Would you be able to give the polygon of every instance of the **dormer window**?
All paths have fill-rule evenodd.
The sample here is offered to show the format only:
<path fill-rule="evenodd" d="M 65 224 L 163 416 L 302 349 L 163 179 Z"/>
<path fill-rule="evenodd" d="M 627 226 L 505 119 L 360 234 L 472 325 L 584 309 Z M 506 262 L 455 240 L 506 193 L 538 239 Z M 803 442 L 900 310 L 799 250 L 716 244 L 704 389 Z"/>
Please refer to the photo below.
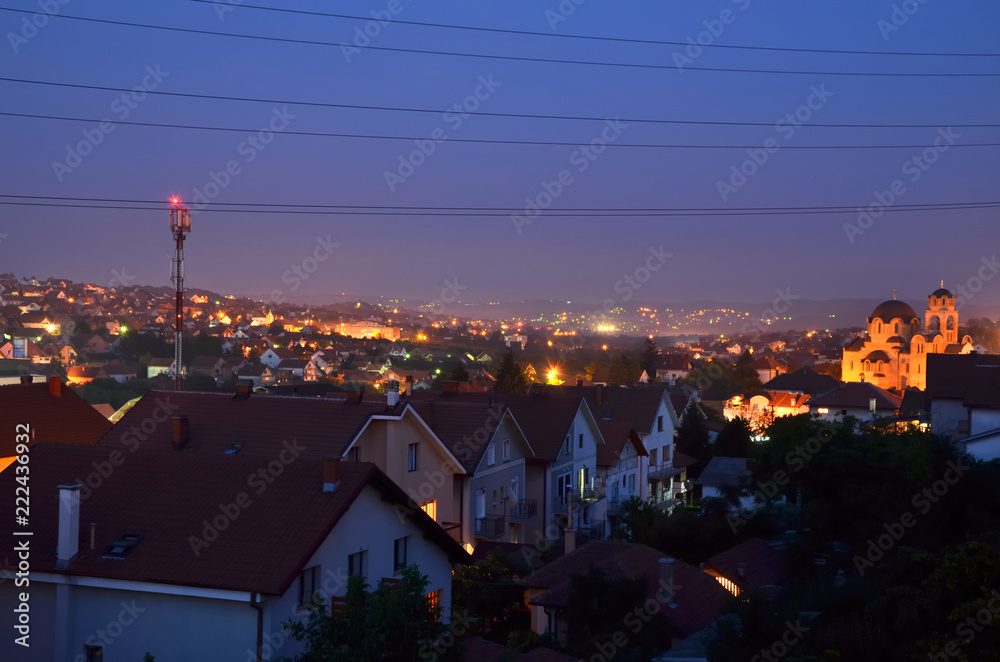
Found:
<path fill-rule="evenodd" d="M 125 534 L 110 544 L 108 548 L 108 552 L 101 557 L 107 559 L 122 560 L 126 558 L 139 543 L 142 539 L 142 535 L 137 533 Z"/>

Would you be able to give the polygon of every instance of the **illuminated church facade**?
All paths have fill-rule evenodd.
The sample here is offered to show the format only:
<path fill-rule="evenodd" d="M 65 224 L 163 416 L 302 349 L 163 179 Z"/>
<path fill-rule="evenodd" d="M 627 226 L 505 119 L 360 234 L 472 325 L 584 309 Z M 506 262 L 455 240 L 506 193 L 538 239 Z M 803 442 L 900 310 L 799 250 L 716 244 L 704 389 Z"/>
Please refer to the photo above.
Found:
<path fill-rule="evenodd" d="M 877 306 L 868 319 L 868 338 L 859 337 L 844 347 L 842 361 L 842 381 L 866 381 L 881 388 L 902 390 L 913 387 L 923 390 L 926 386 L 927 355 L 934 353 L 966 354 L 973 351 L 972 339 L 967 335 L 958 339 L 959 314 L 956 308 L 956 296 L 943 287 L 929 295 L 923 323 L 909 304 L 894 298 Z"/>

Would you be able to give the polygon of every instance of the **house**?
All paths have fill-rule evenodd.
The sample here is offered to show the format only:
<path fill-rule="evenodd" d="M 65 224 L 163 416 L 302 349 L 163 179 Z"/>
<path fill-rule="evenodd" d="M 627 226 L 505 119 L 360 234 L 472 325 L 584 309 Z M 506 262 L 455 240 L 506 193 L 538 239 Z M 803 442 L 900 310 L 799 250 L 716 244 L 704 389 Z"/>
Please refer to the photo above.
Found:
<path fill-rule="evenodd" d="M 223 382 L 232 376 L 232 368 L 222 357 L 206 356 L 197 356 L 192 359 L 187 368 L 189 375 L 201 375 L 210 377 Z"/>
<path fill-rule="evenodd" d="M 263 364 L 248 364 L 233 373 L 242 381 L 250 381 L 254 387 L 271 385 L 275 383 L 276 379 L 274 371 L 268 366 Z"/>
<path fill-rule="evenodd" d="M 93 489 L 75 483 L 81 467 L 110 463 L 108 449 L 39 444 L 32 449 L 32 485 L 39 497 L 32 506 L 30 643 L 33 659 L 100 659 L 112 651 L 116 659 L 141 659 L 147 651 L 164 660 L 206 659 L 241 662 L 261 651 L 293 657 L 304 651 L 304 644 L 275 636 L 284 621 L 306 618 L 305 601 L 315 593 L 327 599 L 345 594 L 348 576 L 361 573 L 371 583 L 398 577 L 403 566 L 415 565 L 431 580 L 429 597 L 443 606 L 443 619 L 450 617 L 452 564 L 468 558 L 464 551 L 422 511 L 407 511 L 408 496 L 372 464 L 306 458 L 287 440 L 264 465 L 259 457 L 140 450 L 124 456 L 114 469 L 114 478 Z M 1 659 L 20 659 L 22 649 L 11 635 L 0 642 Z M 20 604 L 14 581 L 0 584 L 0 598 L 7 604 Z M 0 488 L 14 493 L 15 477 L 12 471 L 0 475 Z M 0 524 L 0 535 L 13 539 L 14 521 Z"/>
<path fill-rule="evenodd" d="M 102 366 L 103 370 L 107 377 L 113 379 L 117 382 L 122 383 L 136 379 L 137 373 L 136 369 L 125 365 L 122 361 L 117 360 L 110 361 Z"/>
<path fill-rule="evenodd" d="M 80 354 L 100 354 L 107 353 L 110 349 L 110 344 L 97 334 L 82 334 L 70 337 L 70 342 Z"/>
<path fill-rule="evenodd" d="M 762 384 L 761 391 L 772 391 L 801 394 L 815 396 L 829 391 L 837 387 L 842 382 L 829 375 L 819 373 L 809 367 L 805 367 L 795 371 L 781 374 Z"/>
<path fill-rule="evenodd" d="M 281 360 L 275 368 L 276 377 L 278 382 L 286 382 L 294 379 L 303 380 L 306 369 L 310 362 L 303 359 L 293 358 L 287 358 Z"/>
<path fill-rule="evenodd" d="M 193 456 L 230 454 L 253 458 L 262 467 L 273 460 L 294 439 L 304 459 L 321 460 L 331 456 L 353 462 L 373 462 L 412 498 L 411 509 L 423 509 L 457 540 L 461 540 L 467 519 L 464 508 L 468 502 L 462 491 L 464 467 L 410 404 L 398 400 L 398 394 L 379 395 L 367 400 L 352 393 L 339 397 L 301 397 L 252 394 L 249 384 L 239 384 L 235 397 L 230 393 L 151 390 L 125 414 L 118 424 L 124 431 L 160 415 L 157 408 L 169 407 L 173 423 L 156 425 L 147 433 L 143 427 L 144 439 L 132 442 L 132 447 L 170 453 L 178 444 Z M 110 434 L 98 444 L 118 449 L 122 444 L 120 435 Z"/>
<path fill-rule="evenodd" d="M 775 359 L 771 356 L 762 356 L 751 363 L 751 367 L 756 370 L 761 383 L 763 384 L 780 375 L 788 373 L 788 365 Z"/>
<path fill-rule="evenodd" d="M 613 580 L 644 580 L 646 587 L 645 613 L 642 618 L 663 633 L 671 648 L 678 646 L 685 640 L 714 622 L 724 611 L 731 596 L 711 575 L 644 545 L 622 542 L 594 541 L 576 548 L 568 548 L 566 555 L 541 568 L 517 583 L 525 588 L 531 611 L 531 629 L 538 635 L 549 634 L 564 645 L 568 634 L 565 612 L 575 599 L 572 578 L 596 570 Z"/>
<path fill-rule="evenodd" d="M 17 434 L 24 434 L 29 436 L 28 446 L 43 442 L 61 444 L 93 445 L 112 428 L 112 424 L 70 388 L 66 387 L 57 376 L 38 383 L 33 382 L 30 376 L 25 376 L 19 383 L 0 386 L 0 424 L 12 433 L 0 437 L 0 471 L 10 465 L 17 455 Z"/>
<path fill-rule="evenodd" d="M 151 359 L 147 367 L 147 378 L 151 379 L 159 375 L 172 375 L 174 371 L 175 360 L 171 358 L 156 358 Z"/>
<path fill-rule="evenodd" d="M 747 466 L 747 458 L 740 458 L 716 456 L 712 458 L 694 482 L 696 493 L 700 490 L 700 498 L 725 498 L 732 496 L 749 482 L 751 474 Z M 739 500 L 740 507 L 747 510 L 753 507 L 753 496 L 741 496 Z"/>
<path fill-rule="evenodd" d="M 283 349 L 277 349 L 272 347 L 263 352 L 260 356 L 260 362 L 276 370 L 279 363 L 285 359 L 294 359 L 299 357 L 294 351 Z"/>
<path fill-rule="evenodd" d="M 759 538 L 751 538 L 707 560 L 705 564 L 705 571 L 716 579 L 730 593 L 737 595 L 749 589 L 761 589 L 770 597 L 775 597 L 781 591 L 789 576 L 788 562 L 783 553 L 767 542 Z"/>
<path fill-rule="evenodd" d="M 723 412 L 726 419 L 743 418 L 749 421 L 754 428 L 760 428 L 765 427 L 775 418 L 809 413 L 811 401 L 809 395 L 801 393 L 792 393 L 784 391 L 775 391 L 761 390 L 750 394 L 734 396 L 724 403 Z"/>
<path fill-rule="evenodd" d="M 903 397 L 887 391 L 871 383 L 865 382 L 849 382 L 840 384 L 837 388 L 813 398 L 808 403 L 809 412 L 824 420 L 833 421 L 845 416 L 851 416 L 863 420 L 871 420 L 876 417 L 898 417 Z"/>
<path fill-rule="evenodd" d="M 80 385 L 89 383 L 95 379 L 107 379 L 109 377 L 102 366 L 90 365 L 77 365 L 70 368 L 67 372 L 67 380 L 69 384 L 76 385 Z"/>
<path fill-rule="evenodd" d="M 655 377 L 663 382 L 672 382 L 686 378 L 693 368 L 693 363 L 689 354 L 666 354 L 660 356 L 657 360 L 655 368 Z"/>
<path fill-rule="evenodd" d="M 930 412 L 931 430 L 935 433 L 957 440 L 970 435 L 977 435 L 1000 426 L 1000 419 L 990 401 L 991 394 L 995 396 L 995 375 L 1000 374 L 1000 356 L 972 354 L 931 354 L 927 356 L 927 377 L 926 392 L 930 400 Z"/>

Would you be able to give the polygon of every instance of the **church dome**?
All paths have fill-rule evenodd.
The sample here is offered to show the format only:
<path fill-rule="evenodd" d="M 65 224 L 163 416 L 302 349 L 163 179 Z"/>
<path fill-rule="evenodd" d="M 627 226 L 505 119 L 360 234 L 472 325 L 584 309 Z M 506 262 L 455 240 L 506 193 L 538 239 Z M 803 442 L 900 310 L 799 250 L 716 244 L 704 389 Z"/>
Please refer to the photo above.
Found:
<path fill-rule="evenodd" d="M 948 297 L 950 298 L 955 296 L 947 289 L 943 288 L 939 288 L 933 292 L 930 296 L 933 297 Z"/>
<path fill-rule="evenodd" d="M 893 299 L 886 301 L 876 307 L 869 319 L 880 319 L 884 322 L 888 322 L 895 318 L 900 318 L 905 322 L 909 322 L 918 316 L 909 305 L 902 301 Z"/>

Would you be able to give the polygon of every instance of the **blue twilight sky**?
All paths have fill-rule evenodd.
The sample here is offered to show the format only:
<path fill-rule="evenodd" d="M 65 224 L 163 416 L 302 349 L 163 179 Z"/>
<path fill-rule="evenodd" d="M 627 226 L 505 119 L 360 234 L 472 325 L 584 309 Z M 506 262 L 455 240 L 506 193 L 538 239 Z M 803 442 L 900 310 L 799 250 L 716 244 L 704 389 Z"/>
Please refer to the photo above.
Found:
<path fill-rule="evenodd" d="M 440 143 L 412 172 L 399 164 L 417 148 L 413 141 L 279 135 L 267 145 L 248 143 L 251 133 L 126 126 L 101 135 L 99 124 L 0 116 L 0 194 L 166 200 L 171 193 L 192 201 L 199 190 L 219 202 L 523 208 L 564 172 L 565 184 L 553 207 L 670 208 L 867 205 L 897 181 L 897 204 L 998 201 L 999 147 L 959 147 L 964 143 L 1000 142 L 1000 128 L 955 128 L 925 171 L 910 161 L 925 150 L 784 149 L 802 145 L 933 144 L 953 124 L 998 122 L 1000 79 L 789 75 L 678 70 L 682 66 L 820 71 L 1000 72 L 1000 57 L 916 57 L 796 53 L 668 46 L 499 34 L 260 11 L 242 3 L 365 16 L 394 9 L 399 20 L 683 42 L 700 38 L 718 44 L 883 51 L 1000 53 L 1000 4 L 986 0 L 912 3 L 909 16 L 890 0 L 633 2 L 551 0 L 435 3 L 412 0 L 234 2 L 230 12 L 189 0 L 61 2 L 58 13 L 131 22 L 349 44 L 367 26 L 373 46 L 667 65 L 667 69 L 620 68 L 401 53 L 190 34 L 52 18 L 35 31 L 23 25 L 29 15 L 0 11 L 0 77 L 130 88 L 146 83 L 155 91 L 431 109 L 438 113 L 408 113 L 149 96 L 130 107 L 118 100 L 122 93 L 0 82 L 0 112 L 258 129 L 271 125 L 291 131 L 585 143 L 601 136 L 616 142 L 780 147 L 745 182 L 731 177 L 749 157 L 745 149 L 610 148 L 591 160 L 571 146 Z M 672 254 L 635 298 L 679 302 L 701 299 L 764 301 L 778 288 L 809 298 L 902 296 L 916 301 L 938 286 L 965 284 L 997 251 L 997 209 L 885 214 L 860 233 L 845 228 L 858 214 L 600 219 L 541 217 L 517 231 L 512 217 L 317 215 L 197 213 L 187 247 L 188 285 L 263 298 L 278 288 L 295 298 L 322 302 L 346 292 L 428 300 L 440 297 L 445 280 L 462 284 L 464 301 L 551 297 L 597 302 L 616 297 L 615 283 L 644 265 L 653 248 Z M 141 283 L 167 285 L 170 244 L 166 212 L 1 206 L 0 271 L 108 282 L 121 272 Z M 629 123 L 613 131 L 603 122 L 445 115 L 446 110 L 479 92 L 478 109 L 485 112 L 768 123 L 757 127 Z M 282 274 L 315 253 L 318 236 L 340 244 L 299 287 Z M 927 124 L 937 128 L 818 128 L 815 123 Z M 1000 277 L 984 283 L 976 304 L 1000 304 Z M 68 152 L 85 140 L 84 131 L 102 139 L 78 164 Z M 40 11 L 46 0 L 0 0 L 0 7 Z M 230 161 L 237 172 L 221 190 L 211 186 Z M 774 124 L 797 110 L 806 120 L 800 127 Z"/>

